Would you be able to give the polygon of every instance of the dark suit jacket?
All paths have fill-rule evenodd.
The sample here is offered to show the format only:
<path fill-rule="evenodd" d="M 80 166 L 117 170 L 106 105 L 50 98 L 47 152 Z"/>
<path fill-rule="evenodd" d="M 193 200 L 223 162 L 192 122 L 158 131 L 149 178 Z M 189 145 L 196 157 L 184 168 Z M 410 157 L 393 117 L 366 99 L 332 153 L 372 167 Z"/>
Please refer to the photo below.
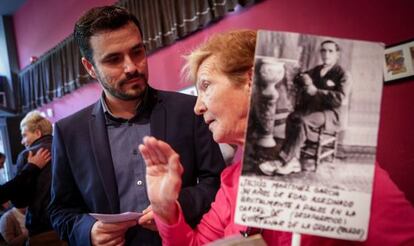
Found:
<path fill-rule="evenodd" d="M 117 185 L 105 123 L 105 118 L 100 101 L 60 121 L 55 124 L 53 148 L 53 176 L 51 193 L 52 197 L 49 209 L 53 226 L 58 232 L 62 239 L 68 240 L 72 245 L 90 245 L 90 232 L 95 220 L 88 213 L 120 213 Z M 167 142 L 180 154 L 180 159 L 184 169 L 182 188 L 179 200 L 184 212 L 186 220 L 193 225 L 199 222 L 202 216 L 209 208 L 220 185 L 219 176 L 225 165 L 218 146 L 213 140 L 211 134 L 202 118 L 195 115 L 193 109 L 195 102 L 195 97 L 172 92 L 159 91 L 149 88 L 149 103 L 151 112 L 150 121 L 151 135 Z"/>
<path fill-rule="evenodd" d="M 0 202 L 1 204 L 10 200 L 17 199 L 21 196 L 26 194 L 35 181 L 41 169 L 35 165 L 28 163 L 14 178 L 5 183 L 0 186 Z"/>
<path fill-rule="evenodd" d="M 16 165 L 17 165 L 17 172 L 14 178 L 5 183 L 0 186 L 0 203 L 3 203 L 12 200 L 16 203 L 22 202 L 22 207 L 25 207 L 23 199 L 27 199 L 30 195 L 37 179 L 38 174 L 42 170 L 35 165 L 27 162 L 27 156 L 30 151 L 36 152 L 41 146 L 50 150 L 52 141 L 51 136 L 47 136 L 44 140 L 41 138 L 34 142 L 32 147 L 23 151 L 19 153 Z M 49 143 L 45 145 L 44 141 Z M 19 197 L 21 200 L 20 202 Z M 50 167 L 49 170 L 50 173 Z"/>
<path fill-rule="evenodd" d="M 50 201 L 51 171 L 51 162 L 47 163 L 41 170 L 35 170 L 39 168 L 27 164 L 27 158 L 29 151 L 35 153 L 41 148 L 51 150 L 52 139 L 52 135 L 46 135 L 34 141 L 30 147 L 20 153 L 16 162 L 18 171 L 17 176 L 22 175 L 30 179 L 25 181 L 25 186 L 21 183 L 19 188 L 18 195 L 11 197 L 11 200 L 14 205 L 19 208 L 28 206 L 26 217 L 26 226 L 29 232 L 29 236 L 33 236 L 45 232 L 52 230 L 52 228 L 48 214 L 47 207 Z M 30 171 L 32 174 L 28 175 Z M 21 178 L 15 177 L 19 180 Z"/>

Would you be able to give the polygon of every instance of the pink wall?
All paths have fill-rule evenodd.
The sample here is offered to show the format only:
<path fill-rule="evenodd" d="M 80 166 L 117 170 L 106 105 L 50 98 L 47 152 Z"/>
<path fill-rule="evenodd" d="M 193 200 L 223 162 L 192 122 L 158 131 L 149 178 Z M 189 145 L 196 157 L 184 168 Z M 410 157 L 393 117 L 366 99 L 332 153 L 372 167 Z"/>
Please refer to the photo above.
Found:
<path fill-rule="evenodd" d="M 38 110 L 43 112 L 47 114 L 48 110 L 52 110 L 52 115 L 47 116 L 50 121 L 54 122 L 82 109 L 98 100 L 102 92 L 102 90 L 98 82 L 93 82 L 85 85 L 81 88 L 61 98 L 57 99 L 50 103 L 39 108 Z"/>
<path fill-rule="evenodd" d="M 66 0 L 62 1 L 50 0 L 27 0 L 24 4 L 13 16 L 17 47 L 20 67 L 22 68 L 28 65 L 30 56 L 40 56 L 67 37 L 73 30 L 73 26 L 78 17 L 86 10 L 94 6 L 107 5 L 113 4 L 116 0 L 89 0 L 85 1 L 79 0 Z"/>
<path fill-rule="evenodd" d="M 391 1 L 361 1 L 357 0 L 339 1 L 324 0 L 314 1 L 292 0 L 267 0 L 253 7 L 228 17 L 207 29 L 155 53 L 149 58 L 150 70 L 150 82 L 154 87 L 163 89 L 174 90 L 188 86 L 188 84 L 180 83 L 179 71 L 182 63 L 181 55 L 213 33 L 231 29 L 244 28 L 254 28 L 298 32 L 382 42 L 386 44 L 391 44 L 406 40 L 414 37 L 414 30 L 412 26 L 412 11 L 414 7 L 414 1 L 409 0 Z M 403 83 L 386 85 L 383 94 L 378 150 L 377 158 L 382 166 L 388 170 L 391 176 L 406 193 L 410 200 L 414 202 L 414 181 L 411 176 L 414 172 L 414 110 L 412 106 L 414 94 L 414 81 L 407 81 Z M 20 57 L 25 62 L 30 55 L 39 53 L 54 45 L 72 30 L 73 23 L 83 8 L 91 6 L 90 1 L 72 0 L 61 1 L 43 0 L 44 4 L 35 5 L 33 0 L 27 0 L 30 6 L 26 6 L 15 15 L 16 33 Z M 52 108 L 55 112 L 54 120 L 69 114 L 99 98 L 100 90 L 98 84 L 92 84 L 84 87 L 77 91 L 75 95 L 70 95 L 42 108 Z M 94 0 L 96 4 L 104 1 Z M 31 25 L 24 28 L 28 21 Z M 81 104 L 80 99 L 85 100 Z"/>

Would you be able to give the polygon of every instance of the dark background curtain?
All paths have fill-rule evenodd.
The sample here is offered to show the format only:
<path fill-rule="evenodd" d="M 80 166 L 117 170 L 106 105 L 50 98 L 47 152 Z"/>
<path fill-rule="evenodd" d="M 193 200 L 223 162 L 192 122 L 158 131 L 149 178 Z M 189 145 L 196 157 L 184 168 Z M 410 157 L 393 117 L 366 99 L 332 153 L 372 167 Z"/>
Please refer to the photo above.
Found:
<path fill-rule="evenodd" d="M 213 21 L 217 21 L 231 11 L 234 11 L 237 5 L 246 6 L 260 1 L 258 0 L 121 0 L 116 4 L 128 9 L 137 16 L 140 21 L 142 26 L 144 43 L 146 46 L 148 54 L 162 47 L 172 44 L 177 40 L 186 36 L 197 30 L 201 29 Z M 39 60 L 22 70 L 19 74 L 19 84 L 20 94 L 19 111 L 23 113 L 39 107 L 46 103 L 73 91 L 92 80 L 84 69 L 80 61 L 81 57 L 80 51 L 75 43 L 72 35 L 71 35 L 38 59 Z"/>
<path fill-rule="evenodd" d="M 38 61 L 22 70 L 19 75 L 20 95 L 20 103 L 21 111 L 24 112 L 31 110 L 51 101 L 55 98 L 61 97 L 66 94 L 71 92 L 78 88 L 83 84 L 91 80 L 84 69 L 80 61 L 81 56 L 78 48 L 74 41 L 73 36 L 71 35 L 41 57 L 40 57 Z"/>
<path fill-rule="evenodd" d="M 197 30 L 201 29 L 210 23 L 218 20 L 223 17 L 229 12 L 234 11 L 237 5 L 243 7 L 260 1 L 256 0 L 121 0 L 117 5 L 121 6 L 126 8 L 136 15 L 141 22 L 143 31 L 143 39 L 149 53 L 157 49 L 171 44 L 177 40 L 186 36 Z"/>

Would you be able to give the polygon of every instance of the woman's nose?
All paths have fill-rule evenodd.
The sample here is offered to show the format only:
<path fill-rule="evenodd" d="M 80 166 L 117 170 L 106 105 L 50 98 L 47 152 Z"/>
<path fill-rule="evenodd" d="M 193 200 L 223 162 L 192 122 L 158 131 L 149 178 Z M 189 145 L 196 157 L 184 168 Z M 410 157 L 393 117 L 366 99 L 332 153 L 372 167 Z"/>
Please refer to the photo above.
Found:
<path fill-rule="evenodd" d="M 202 101 L 201 97 L 199 96 L 198 95 L 196 103 L 194 107 L 194 111 L 196 115 L 203 115 L 201 114 L 205 113 L 206 109 L 205 105 Z"/>

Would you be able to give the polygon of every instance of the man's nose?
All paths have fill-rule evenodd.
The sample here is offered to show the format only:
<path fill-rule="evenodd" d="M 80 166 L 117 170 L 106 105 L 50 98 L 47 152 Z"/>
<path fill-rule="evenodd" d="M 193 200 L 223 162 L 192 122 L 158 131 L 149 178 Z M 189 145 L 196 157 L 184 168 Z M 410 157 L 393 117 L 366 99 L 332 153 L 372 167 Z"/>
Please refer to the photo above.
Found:
<path fill-rule="evenodd" d="M 137 69 L 136 65 L 132 59 L 128 56 L 126 56 L 124 60 L 124 72 L 127 73 L 134 73 Z"/>

